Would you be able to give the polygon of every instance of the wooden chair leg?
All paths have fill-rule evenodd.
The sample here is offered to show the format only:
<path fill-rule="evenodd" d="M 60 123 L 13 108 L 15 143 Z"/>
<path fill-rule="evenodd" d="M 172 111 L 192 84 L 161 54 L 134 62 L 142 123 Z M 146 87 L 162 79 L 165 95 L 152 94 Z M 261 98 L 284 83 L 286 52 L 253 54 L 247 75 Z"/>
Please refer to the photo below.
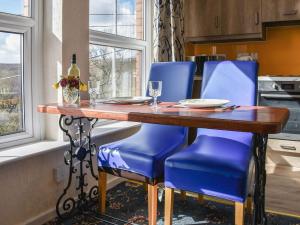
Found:
<path fill-rule="evenodd" d="M 148 191 L 148 187 L 147 183 L 144 183 L 143 186 L 145 191 L 147 192 Z"/>
<path fill-rule="evenodd" d="M 157 220 L 157 216 L 158 194 L 158 186 L 156 185 L 152 185 L 148 184 L 148 217 L 149 225 L 156 225 Z"/>
<path fill-rule="evenodd" d="M 107 178 L 107 174 L 104 172 L 99 171 L 98 181 L 99 195 L 99 210 L 100 214 L 104 215 L 106 210 L 106 194 Z"/>
<path fill-rule="evenodd" d="M 202 204 L 203 204 L 204 198 L 204 196 L 200 194 L 198 194 L 198 198 L 197 198 L 199 203 Z"/>
<path fill-rule="evenodd" d="M 247 214 L 251 215 L 252 213 L 252 197 L 250 196 L 247 198 L 246 209 Z"/>
<path fill-rule="evenodd" d="M 180 193 L 181 197 L 182 200 L 186 200 L 186 191 L 182 191 L 181 189 Z"/>
<path fill-rule="evenodd" d="M 235 225 L 244 225 L 244 203 L 236 202 L 235 203 Z"/>
<path fill-rule="evenodd" d="M 173 212 L 174 198 L 174 189 L 165 187 L 165 206 L 164 221 L 165 219 L 164 225 L 172 225 Z"/>

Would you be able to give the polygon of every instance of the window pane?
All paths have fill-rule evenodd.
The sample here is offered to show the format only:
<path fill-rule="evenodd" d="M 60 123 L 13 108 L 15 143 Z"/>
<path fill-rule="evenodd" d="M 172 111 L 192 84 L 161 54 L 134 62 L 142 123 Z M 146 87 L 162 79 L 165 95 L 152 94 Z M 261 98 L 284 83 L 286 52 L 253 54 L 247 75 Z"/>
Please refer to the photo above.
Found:
<path fill-rule="evenodd" d="M 19 15 L 26 16 L 30 16 L 30 4 L 31 0 L 0 0 L 0 12 L 6 13 Z"/>
<path fill-rule="evenodd" d="M 126 49 L 95 45 L 90 45 L 90 73 L 91 79 L 95 80 L 100 81 L 101 85 L 99 98 L 103 99 L 111 97 L 116 97 L 141 96 L 141 79 L 142 57 L 142 52 L 137 50 Z"/>
<path fill-rule="evenodd" d="M 22 96 L 22 66 L 22 51 L 23 35 L 10 33 L 0 32 L 0 99 L 0 136 L 11 134 L 24 131 L 23 113 Z"/>
<path fill-rule="evenodd" d="M 140 39 L 144 39 L 144 14 L 143 16 L 144 0 L 90 0 L 90 29 L 132 38 Z"/>

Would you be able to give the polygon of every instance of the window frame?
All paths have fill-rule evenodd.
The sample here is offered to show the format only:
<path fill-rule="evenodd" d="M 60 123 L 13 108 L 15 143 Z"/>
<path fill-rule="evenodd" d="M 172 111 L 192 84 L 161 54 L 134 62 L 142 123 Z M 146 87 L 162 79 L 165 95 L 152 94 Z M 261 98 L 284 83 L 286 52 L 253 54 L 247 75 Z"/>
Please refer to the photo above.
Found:
<path fill-rule="evenodd" d="M 43 121 L 41 120 L 41 116 L 37 113 L 36 106 L 42 99 L 42 80 L 41 76 L 42 60 L 42 42 L 41 38 L 42 16 L 42 1 L 36 0 L 32 0 L 30 5 L 31 9 L 28 17 L 19 15 L 15 15 L 7 13 L 0 13 L 0 31 L 3 32 L 14 33 L 23 35 L 23 46 L 21 59 L 23 64 L 22 75 L 22 84 L 23 88 L 22 93 L 23 113 L 24 121 L 24 131 L 22 132 L 0 136 L 0 149 L 28 143 L 41 140 L 42 134 Z"/>

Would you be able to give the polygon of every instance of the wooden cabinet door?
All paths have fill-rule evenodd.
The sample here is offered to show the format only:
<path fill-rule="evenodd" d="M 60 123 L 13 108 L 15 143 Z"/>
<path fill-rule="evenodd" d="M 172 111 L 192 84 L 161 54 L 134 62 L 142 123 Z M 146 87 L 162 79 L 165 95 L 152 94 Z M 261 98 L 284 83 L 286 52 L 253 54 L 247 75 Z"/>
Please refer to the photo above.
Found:
<path fill-rule="evenodd" d="M 270 22 L 287 21 L 300 20 L 300 0 L 262 0 L 262 16 L 263 22 Z"/>
<path fill-rule="evenodd" d="M 222 0 L 222 35 L 236 35 L 251 34 L 262 33 L 261 12 L 261 0 Z"/>
<path fill-rule="evenodd" d="M 194 38 L 206 36 L 212 36 L 219 35 L 221 31 L 221 17 L 220 19 L 221 11 L 221 0 L 184 0 L 185 24 L 185 36 L 187 37 Z"/>

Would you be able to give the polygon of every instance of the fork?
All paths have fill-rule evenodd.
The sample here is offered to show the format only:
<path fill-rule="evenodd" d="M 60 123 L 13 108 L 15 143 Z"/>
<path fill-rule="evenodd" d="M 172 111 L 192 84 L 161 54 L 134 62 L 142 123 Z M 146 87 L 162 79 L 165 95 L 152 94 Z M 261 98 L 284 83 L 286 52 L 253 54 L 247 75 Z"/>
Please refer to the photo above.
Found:
<path fill-rule="evenodd" d="M 222 108 L 222 111 L 233 110 L 234 110 L 240 107 L 239 105 L 233 105 L 229 106 Z"/>

